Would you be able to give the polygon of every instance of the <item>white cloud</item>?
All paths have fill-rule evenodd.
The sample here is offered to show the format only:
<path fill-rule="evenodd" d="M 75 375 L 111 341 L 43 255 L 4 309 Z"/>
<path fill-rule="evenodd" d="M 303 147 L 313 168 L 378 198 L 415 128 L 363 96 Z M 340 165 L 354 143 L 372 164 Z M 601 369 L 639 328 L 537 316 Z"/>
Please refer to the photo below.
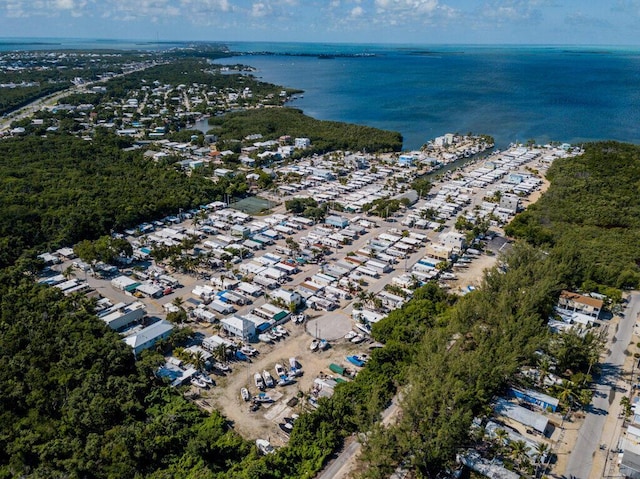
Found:
<path fill-rule="evenodd" d="M 264 3 L 260 2 L 252 4 L 251 14 L 252 16 L 258 18 L 263 17 L 269 14 L 271 10 L 270 6 Z"/>
<path fill-rule="evenodd" d="M 511 22 L 536 22 L 540 21 L 543 15 L 542 7 L 550 7 L 555 6 L 554 0 L 493 0 L 492 2 L 485 4 L 481 12 L 481 16 L 491 21 L 500 23 Z"/>
<path fill-rule="evenodd" d="M 350 15 L 352 18 L 356 18 L 361 17 L 364 13 L 364 9 L 360 6 L 356 6 L 351 10 Z"/>
<path fill-rule="evenodd" d="M 76 17 L 85 15 L 126 20 L 133 20 L 145 18 L 156 21 L 166 17 L 205 15 L 233 12 L 234 8 L 230 0 L 138 0 L 134 2 L 127 0 L 0 0 L 0 17 L 5 12 L 7 17 L 50 16 L 56 16 L 66 12 Z M 291 4 L 298 0 L 281 0 Z"/>
<path fill-rule="evenodd" d="M 70 10 L 74 9 L 75 5 L 74 4 L 74 0 L 56 0 L 55 3 L 55 7 L 59 9 L 66 10 Z"/>
<path fill-rule="evenodd" d="M 418 23 L 432 23 L 436 20 L 444 20 L 459 16 L 459 11 L 454 8 L 442 3 L 438 0 L 374 0 L 377 16 L 374 20 L 379 23 L 386 23 L 394 25 L 410 23 L 410 20 L 414 20 Z"/>

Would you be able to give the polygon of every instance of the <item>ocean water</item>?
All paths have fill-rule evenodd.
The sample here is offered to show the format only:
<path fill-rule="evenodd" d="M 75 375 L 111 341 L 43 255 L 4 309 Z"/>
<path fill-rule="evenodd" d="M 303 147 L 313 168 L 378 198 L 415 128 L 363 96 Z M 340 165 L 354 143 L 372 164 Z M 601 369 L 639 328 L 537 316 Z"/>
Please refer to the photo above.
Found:
<path fill-rule="evenodd" d="M 496 145 L 502 148 L 512 142 L 533 139 L 539 142 L 556 141 L 578 144 L 589 141 L 608 139 L 640 143 L 640 50 L 636 47 L 411 45 L 380 45 L 228 42 L 229 49 L 243 55 L 218 61 L 225 64 L 244 63 L 258 68 L 256 75 L 265 81 L 304 90 L 304 95 L 290 104 L 319 119 L 343 121 L 399 131 L 403 135 L 405 149 L 416 149 L 430 139 L 448 132 L 490 134 L 496 139 Z M 25 50 L 92 49 L 161 50 L 187 45 L 191 42 L 168 43 L 105 39 L 24 38 L 0 38 L 0 51 Z"/>
<path fill-rule="evenodd" d="M 578 144 L 590 141 L 608 139 L 640 143 L 640 50 L 620 47 L 494 46 L 353 45 L 286 43 L 228 43 L 229 49 L 246 54 L 218 61 L 227 64 L 242 63 L 258 68 L 256 75 L 265 81 L 304 90 L 303 97 L 289 103 L 318 119 L 350 122 L 399 131 L 403 134 L 405 149 L 416 149 L 430 139 L 448 132 L 489 134 L 495 138 L 497 147 L 503 147 L 512 142 L 533 139 L 539 142 L 556 141 Z M 321 58 L 317 55 L 336 55 L 332 58 Z"/>
<path fill-rule="evenodd" d="M 14 38 L 0 37 L 0 52 L 13 51 L 67 50 L 130 50 L 153 51 L 163 50 L 175 47 L 184 46 L 186 42 L 168 42 L 146 41 L 111 39 L 88 39 L 66 38 Z"/>

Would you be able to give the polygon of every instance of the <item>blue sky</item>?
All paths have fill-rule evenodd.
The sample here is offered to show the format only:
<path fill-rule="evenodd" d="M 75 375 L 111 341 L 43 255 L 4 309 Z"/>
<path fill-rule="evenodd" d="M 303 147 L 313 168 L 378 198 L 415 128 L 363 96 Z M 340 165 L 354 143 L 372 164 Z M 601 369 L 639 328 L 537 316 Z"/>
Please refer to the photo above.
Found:
<path fill-rule="evenodd" d="M 0 0 L 0 37 L 53 37 L 151 40 L 250 41 L 289 41 L 375 43 L 416 43 L 429 44 L 446 43 L 640 45 L 640 0 Z"/>

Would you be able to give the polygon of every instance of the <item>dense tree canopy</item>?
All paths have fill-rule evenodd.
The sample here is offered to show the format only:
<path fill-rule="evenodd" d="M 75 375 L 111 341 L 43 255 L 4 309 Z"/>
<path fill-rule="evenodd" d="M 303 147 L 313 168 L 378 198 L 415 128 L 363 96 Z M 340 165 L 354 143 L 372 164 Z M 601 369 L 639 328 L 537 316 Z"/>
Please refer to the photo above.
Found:
<path fill-rule="evenodd" d="M 636 287 L 640 284 L 640 255 L 637 248 L 640 243 L 640 197 L 637 192 L 640 179 L 640 146 L 606 142 L 587 145 L 585 155 L 556 161 L 548 171 L 551 187 L 540 200 L 515 218 L 506 229 L 507 234 L 524 239 L 532 244 L 547 247 L 552 246 L 556 260 L 566 266 L 566 271 L 572 271 L 570 283 L 578 287 L 587 281 L 619 288 Z"/>
<path fill-rule="evenodd" d="M 307 155 L 335 150 L 366 151 L 370 152 L 383 151 L 399 151 L 402 146 L 402 136 L 398 133 L 359 125 L 328 121 L 321 121 L 305 115 L 300 110 L 291 108 L 267 108 L 228 114 L 210 119 L 210 124 L 221 139 L 241 139 L 252 134 L 260 134 L 267 138 L 278 138 L 284 135 L 310 138 L 312 146 L 298 154 Z"/>
<path fill-rule="evenodd" d="M 103 132 L 89 142 L 66 135 L 55 135 L 45 139 L 33 137 L 6 139 L 0 142 L 0 181 L 2 185 L 0 227 L 0 265 L 10 265 L 25 249 L 75 243 L 84 239 L 94 239 L 111 231 L 133 226 L 142 221 L 157 218 L 177 211 L 181 208 L 195 207 L 237 192 L 232 183 L 240 180 L 221 179 L 217 184 L 198 175 L 188 177 L 172 168 L 144 160 L 139 152 L 122 152 L 119 138 Z"/>

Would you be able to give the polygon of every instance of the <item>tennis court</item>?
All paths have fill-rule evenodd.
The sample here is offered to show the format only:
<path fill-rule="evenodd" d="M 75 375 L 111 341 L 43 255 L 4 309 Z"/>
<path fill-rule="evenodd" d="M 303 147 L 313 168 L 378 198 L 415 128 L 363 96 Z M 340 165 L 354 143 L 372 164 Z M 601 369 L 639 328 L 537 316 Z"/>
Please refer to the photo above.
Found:
<path fill-rule="evenodd" d="M 275 203 L 263 198 L 256 196 L 251 196 L 230 204 L 230 208 L 236 209 L 243 212 L 247 214 L 254 215 L 264 211 L 268 210 L 275 205 Z"/>

